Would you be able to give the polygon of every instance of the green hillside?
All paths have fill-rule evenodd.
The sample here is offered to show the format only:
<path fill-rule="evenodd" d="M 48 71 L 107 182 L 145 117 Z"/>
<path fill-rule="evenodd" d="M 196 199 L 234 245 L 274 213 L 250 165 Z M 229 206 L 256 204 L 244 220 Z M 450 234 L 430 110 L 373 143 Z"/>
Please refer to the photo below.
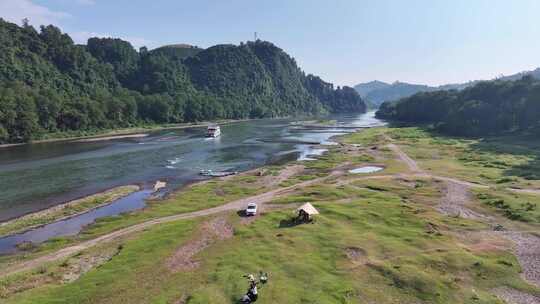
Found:
<path fill-rule="evenodd" d="M 0 143 L 22 142 L 62 134 L 76 134 L 148 124 L 177 123 L 219 119 L 236 119 L 287 116 L 299 114 L 321 114 L 331 112 L 350 111 L 365 112 L 367 106 L 352 88 L 337 88 L 315 76 L 305 74 L 288 54 L 271 43 L 259 40 L 238 45 L 219 45 L 205 49 L 184 45 L 166 46 L 149 51 L 145 48 L 136 51 L 129 42 L 110 38 L 91 38 L 86 45 L 76 45 L 68 35 L 52 25 L 41 27 L 39 31 L 28 25 L 22 26 L 0 20 Z"/>
<path fill-rule="evenodd" d="M 502 134 L 514 132 L 540 134 L 540 81 L 529 75 L 515 81 L 500 80 L 480 82 L 473 86 L 460 91 L 455 90 L 447 91 L 424 92 L 393 102 L 386 102 L 382 104 L 376 115 L 381 118 L 417 124 L 431 124 L 439 131 L 455 135 L 478 136 Z"/>

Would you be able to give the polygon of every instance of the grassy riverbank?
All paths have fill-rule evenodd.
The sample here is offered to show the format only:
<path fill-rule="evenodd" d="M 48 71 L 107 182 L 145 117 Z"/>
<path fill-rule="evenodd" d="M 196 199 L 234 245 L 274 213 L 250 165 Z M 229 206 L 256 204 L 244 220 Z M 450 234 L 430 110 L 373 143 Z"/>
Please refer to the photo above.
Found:
<path fill-rule="evenodd" d="M 388 137 L 392 138 L 411 158 L 415 159 L 421 168 L 428 172 L 451 177 L 461 178 L 468 181 L 483 184 L 496 185 L 500 187 L 531 188 L 540 188 L 540 141 L 533 137 L 522 136 L 500 137 L 494 137 L 475 139 L 468 139 L 456 137 L 451 137 L 430 133 L 420 128 L 376 128 L 366 130 L 348 137 L 347 142 L 358 142 L 381 145 L 388 141 Z"/>
<path fill-rule="evenodd" d="M 493 233 L 492 227 L 499 223 L 509 230 L 538 231 L 537 212 L 538 196 L 530 194 L 515 194 L 506 188 L 535 188 L 540 182 L 532 177 L 536 172 L 533 142 L 526 146 L 503 138 L 489 140 L 491 149 L 485 149 L 482 141 L 443 137 L 416 129 L 377 128 L 366 130 L 340 138 L 346 144 L 330 147 L 329 153 L 312 162 L 298 162 L 256 170 L 235 176 L 195 184 L 175 193 L 163 201 L 151 201 L 145 210 L 100 220 L 77 237 L 53 240 L 32 252 L 0 260 L 0 267 L 35 258 L 36 256 L 154 219 L 220 206 L 243 198 L 258 202 L 262 213 L 255 218 L 242 218 L 236 213 L 241 203 L 219 212 L 152 225 L 84 250 L 78 254 L 49 263 L 25 272 L 0 279 L 0 303 L 51 303 L 66 302 L 89 303 L 234 303 L 247 287 L 243 274 L 263 270 L 270 272 L 270 283 L 260 289 L 260 303 L 504 303 L 495 290 L 502 287 L 530 295 L 540 296 L 540 288 L 524 280 L 520 275 L 532 265 L 522 265 L 513 253 L 511 241 Z M 321 214 L 314 223 L 295 226 L 290 221 L 294 207 L 306 201 L 312 202 Z M 490 219 L 445 214 L 439 209 L 442 201 L 449 200 L 463 209 L 483 214 Z M 490 187 L 467 190 L 457 202 L 447 187 L 450 182 L 471 182 Z M 414 171 L 387 146 L 391 141 L 418 162 L 419 172 Z M 378 165 L 386 169 L 372 174 L 350 174 L 347 170 L 365 165 Z M 513 212 L 519 212 L 523 218 L 507 217 L 497 200 L 503 200 Z M 526 174 L 512 174 L 516 167 Z"/>
<path fill-rule="evenodd" d="M 103 206 L 129 194 L 139 190 L 139 186 L 132 185 L 118 187 L 99 193 L 56 206 L 20 217 L 0 224 L 0 237 L 3 236 L 28 230 L 57 221 L 77 215 L 98 207 Z"/>

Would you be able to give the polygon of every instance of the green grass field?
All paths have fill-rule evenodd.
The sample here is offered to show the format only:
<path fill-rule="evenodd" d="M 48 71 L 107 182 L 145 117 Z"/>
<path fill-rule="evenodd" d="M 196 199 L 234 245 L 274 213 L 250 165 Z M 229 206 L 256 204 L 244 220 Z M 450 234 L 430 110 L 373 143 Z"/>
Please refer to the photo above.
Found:
<path fill-rule="evenodd" d="M 192 269 L 174 271 L 168 263 L 179 249 L 202 238 L 203 226 L 217 216 L 161 224 L 113 242 L 89 249 L 74 257 L 0 280 L 0 303 L 235 303 L 248 287 L 241 275 L 263 270 L 269 273 L 269 283 L 260 289 L 259 303 L 502 303 L 491 290 L 503 286 L 540 296 L 540 289 L 524 282 L 520 277 L 521 267 L 509 248 L 482 246 L 474 242 L 473 237 L 491 229 L 489 225 L 478 221 L 442 215 L 435 208 L 442 195 L 440 183 L 427 178 L 411 178 L 357 179 L 358 175 L 344 174 L 294 191 L 271 201 L 279 209 L 270 209 L 250 222 L 241 218 L 234 212 L 219 214 L 234 228 L 232 238 L 210 242 L 192 258 L 200 264 Z M 526 167 L 535 160 L 527 151 L 502 153 L 500 168 L 494 167 L 499 158 L 497 152 L 492 151 L 476 157 L 477 141 L 438 137 L 418 129 L 377 128 L 349 135 L 341 140 L 350 144 L 361 144 L 363 148 L 333 147 L 327 155 L 316 161 L 305 163 L 307 169 L 273 187 L 288 186 L 329 174 L 333 170 L 340 170 L 368 164 L 377 164 L 386 167 L 380 174 L 388 175 L 405 171 L 407 167 L 394 158 L 391 151 L 385 148 L 384 133 L 393 138 L 424 169 L 434 173 L 492 185 L 490 191 L 476 189 L 472 198 L 476 207 L 498 217 L 537 229 L 539 213 L 536 196 L 510 193 L 503 188 L 510 186 L 536 185 L 537 181 L 518 175 L 508 175 L 515 166 L 534 172 L 534 167 Z M 269 190 L 253 175 L 244 175 L 221 181 L 217 180 L 192 186 L 173 195 L 165 201 L 153 201 L 145 211 L 101 220 L 91 226 L 78 238 L 54 240 L 25 256 L 0 258 L 0 264 L 28 258 L 152 218 L 203 209 Z M 321 213 L 312 224 L 294 225 L 290 220 L 293 214 L 291 204 L 298 204 L 310 201 Z M 95 265 L 73 282 L 65 282 L 66 271 L 86 261 L 92 261 Z M 263 176 L 277 177 L 283 167 L 270 167 Z M 499 180 L 508 177 L 511 181 Z"/>
<path fill-rule="evenodd" d="M 499 191 L 476 191 L 476 197 L 486 206 L 500 214 L 510 219 L 524 222 L 540 224 L 540 196 L 534 195 L 517 193 L 501 190 Z"/>
<path fill-rule="evenodd" d="M 407 154 L 418 162 L 421 168 L 431 173 L 444 176 L 455 177 L 474 182 L 488 184 L 495 184 L 509 187 L 540 188 L 540 143 L 537 139 L 521 136 L 494 137 L 478 139 L 467 139 L 445 136 L 432 133 L 421 128 L 411 127 L 409 128 L 376 128 L 357 133 L 345 138 L 345 142 L 372 145 L 382 145 L 386 142 L 385 135 L 395 140 L 404 150 Z"/>
<path fill-rule="evenodd" d="M 349 189 L 346 194 L 355 198 L 346 203 L 322 199 L 319 193 L 309 192 L 321 214 L 314 223 L 291 227 L 284 225 L 291 216 L 288 210 L 269 212 L 248 225 L 242 224 L 235 215 L 227 216 L 234 227 L 234 238 L 213 245 L 196 256 L 202 263 L 197 270 L 175 273 L 167 269 L 166 261 L 182 243 L 186 241 L 204 219 L 196 221 L 183 221 L 159 226 L 125 240 L 121 252 L 104 265 L 91 271 L 75 282 L 68 284 L 53 282 L 6 299 L 6 303 L 118 303 L 127 301 L 131 303 L 173 303 L 184 296 L 188 303 L 232 303 L 245 291 L 246 283 L 242 277 L 243 273 L 264 270 L 270 273 L 270 282 L 260 290 L 260 303 L 388 303 L 500 303 L 488 290 L 504 284 L 522 290 L 539 292 L 519 279 L 519 266 L 514 257 L 506 252 L 474 252 L 462 246 L 453 234 L 457 231 L 474 231 L 483 228 L 477 223 L 465 220 L 444 218 L 422 203 L 415 203 L 410 187 L 394 182 L 384 182 L 379 191 L 366 188 L 369 184 L 356 183 L 356 191 Z M 421 193 L 416 195 L 430 201 L 436 191 L 431 185 L 425 184 Z M 63 267 L 56 265 L 42 271 L 41 275 L 54 277 Z M 426 227 L 437 227 L 436 233 Z"/>

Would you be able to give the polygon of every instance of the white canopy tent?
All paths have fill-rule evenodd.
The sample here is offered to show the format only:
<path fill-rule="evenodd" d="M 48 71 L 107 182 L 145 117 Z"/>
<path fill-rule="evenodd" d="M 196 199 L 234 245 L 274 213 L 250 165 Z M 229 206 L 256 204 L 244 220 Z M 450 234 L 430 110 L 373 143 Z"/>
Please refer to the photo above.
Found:
<path fill-rule="evenodd" d="M 309 215 L 309 216 L 314 215 L 315 215 L 319 214 L 318 210 L 310 203 L 305 203 L 305 204 L 298 208 L 297 211 L 298 212 L 302 211 Z"/>

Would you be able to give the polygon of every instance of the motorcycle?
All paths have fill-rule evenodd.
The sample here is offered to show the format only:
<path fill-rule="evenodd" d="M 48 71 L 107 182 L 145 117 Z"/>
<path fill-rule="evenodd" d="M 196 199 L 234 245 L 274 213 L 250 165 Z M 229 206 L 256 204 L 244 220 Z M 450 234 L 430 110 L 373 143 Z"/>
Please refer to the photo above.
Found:
<path fill-rule="evenodd" d="M 245 295 L 241 298 L 240 303 L 245 304 L 250 304 L 256 302 L 256 301 L 258 298 L 258 293 L 256 283 L 252 284 Z"/>
<path fill-rule="evenodd" d="M 268 280 L 268 274 L 261 271 L 259 277 L 259 281 L 256 280 L 254 275 L 250 274 L 244 275 L 244 277 L 248 279 L 250 285 L 247 292 L 246 293 L 240 300 L 240 304 L 250 304 L 256 302 L 258 298 L 258 290 L 257 288 L 258 284 L 266 284 Z"/>

